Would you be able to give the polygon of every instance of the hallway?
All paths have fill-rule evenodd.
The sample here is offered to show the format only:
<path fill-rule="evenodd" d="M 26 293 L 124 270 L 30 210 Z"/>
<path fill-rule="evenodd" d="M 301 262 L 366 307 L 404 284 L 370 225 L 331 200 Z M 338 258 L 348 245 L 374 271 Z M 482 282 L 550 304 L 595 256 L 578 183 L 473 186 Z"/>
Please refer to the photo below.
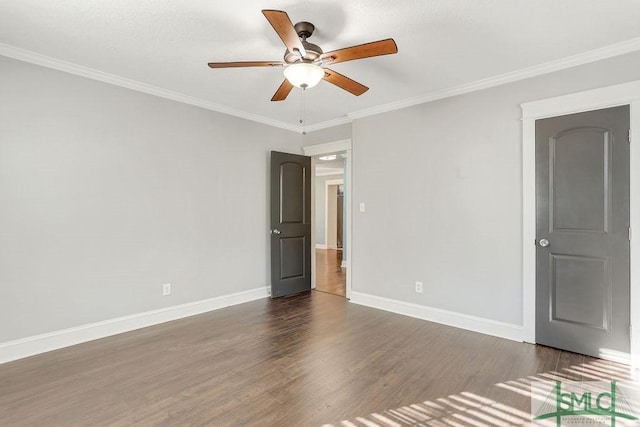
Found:
<path fill-rule="evenodd" d="M 346 278 L 345 274 L 346 268 L 341 268 L 343 250 L 325 249 L 316 249 L 316 290 L 340 296 L 346 296 Z"/>

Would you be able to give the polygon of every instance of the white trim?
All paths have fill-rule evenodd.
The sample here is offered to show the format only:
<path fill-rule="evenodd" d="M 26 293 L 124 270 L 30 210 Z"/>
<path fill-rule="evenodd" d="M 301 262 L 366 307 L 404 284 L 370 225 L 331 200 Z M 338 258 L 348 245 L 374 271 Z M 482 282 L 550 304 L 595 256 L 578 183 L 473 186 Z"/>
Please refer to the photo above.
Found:
<path fill-rule="evenodd" d="M 331 154 L 344 151 L 351 150 L 351 139 L 341 140 L 327 143 L 312 145 L 303 147 L 303 151 L 306 156 L 317 156 L 327 154 Z"/>
<path fill-rule="evenodd" d="M 523 324 L 525 341 L 535 342 L 535 244 L 536 235 L 535 220 L 535 120 L 560 115 L 630 104 L 631 129 L 632 135 L 640 135 L 640 80 L 549 99 L 522 104 L 523 132 L 522 140 L 523 148 L 522 161 L 523 171 Z M 631 324 L 640 329 L 640 239 L 632 239 L 630 245 L 630 302 Z M 630 222 L 632 228 L 640 229 L 640 144 L 635 140 L 630 146 Z M 633 364 L 640 365 L 640 334 L 631 334 L 631 356 Z"/>
<path fill-rule="evenodd" d="M 627 104 L 637 100 L 640 93 L 640 80 L 634 81 L 557 97 L 520 104 L 522 106 L 522 120 L 534 120 L 542 118 L 551 117 Z"/>
<path fill-rule="evenodd" d="M 370 108 L 352 112 L 347 115 L 351 120 L 400 109 L 420 104 L 473 92 L 546 74 L 626 54 L 640 50 L 640 37 L 629 40 L 553 61 L 510 72 L 443 90 L 424 94 L 414 97 Z"/>
<path fill-rule="evenodd" d="M 522 341 L 522 326 L 464 314 L 427 306 L 420 305 L 353 291 L 351 294 L 350 302 L 395 313 L 467 330 L 516 341 Z"/>
<path fill-rule="evenodd" d="M 536 207 L 535 192 L 535 120 L 529 120 L 523 121 L 522 173 L 523 197 L 522 201 L 523 217 L 522 229 L 523 237 L 522 265 L 523 283 L 523 319 L 524 341 L 535 344 L 535 308 L 536 242 L 536 226 L 535 211 Z M 533 188 L 533 197 L 531 197 L 531 188 Z"/>
<path fill-rule="evenodd" d="M 304 155 L 312 156 L 312 165 L 315 165 L 315 156 L 340 152 L 345 152 L 346 166 L 344 176 L 346 182 L 345 187 L 346 219 L 346 236 L 344 236 L 344 245 L 347 249 L 346 272 L 346 299 L 350 298 L 352 283 L 350 259 L 352 259 L 353 250 L 352 227 L 352 194 L 353 184 L 352 161 L 352 143 L 351 139 L 347 139 L 332 142 L 302 147 Z M 315 288 L 315 256 L 312 262 L 312 287 Z M 314 203 L 315 195 L 314 191 L 315 185 L 315 176 L 312 176 L 312 203 Z M 315 220 L 315 208 L 312 208 L 312 224 Z M 315 239 L 315 227 L 312 227 L 312 239 Z"/>
<path fill-rule="evenodd" d="M 334 119 L 309 125 L 305 127 L 306 132 L 311 132 L 324 129 L 351 123 L 352 119 L 347 116 L 340 118 Z"/>
<path fill-rule="evenodd" d="M 326 244 L 316 244 L 315 247 L 316 249 L 320 249 L 324 250 L 328 249 Z"/>
<path fill-rule="evenodd" d="M 352 271 L 353 271 L 351 262 L 355 249 L 353 234 L 353 223 L 352 219 L 353 215 L 353 202 L 354 198 L 353 187 L 354 189 L 353 180 L 354 175 L 353 170 L 353 153 L 351 147 L 351 141 L 349 141 L 349 149 L 346 150 L 345 165 L 346 173 L 345 178 L 347 181 L 345 186 L 346 218 L 345 220 L 347 225 L 347 235 L 343 243 L 343 248 L 346 248 L 346 261 L 345 258 L 345 252 L 343 251 L 343 258 L 342 267 L 346 268 L 345 274 L 346 278 L 346 297 L 348 300 L 351 296 L 352 290 Z"/>
<path fill-rule="evenodd" d="M 173 306 L 75 327 L 42 334 L 2 343 L 0 343 L 0 364 L 46 352 L 150 326 L 195 315 L 267 297 L 269 288 L 265 287 L 253 289 L 219 297 Z"/>
<path fill-rule="evenodd" d="M 329 171 L 320 173 L 316 172 L 315 175 L 315 176 L 319 177 L 326 176 L 339 175 L 343 175 L 344 173 L 344 169 L 337 170 L 337 169 L 334 171 Z"/>
<path fill-rule="evenodd" d="M 258 115 L 246 112 L 191 96 L 186 95 L 116 75 L 64 61 L 23 49 L 0 43 L 0 55 L 64 72 L 144 93 L 213 111 L 233 116 L 271 126 L 299 133 L 304 129 L 300 126 L 290 124 Z"/>
<path fill-rule="evenodd" d="M 347 262 L 343 260 L 341 263 L 341 268 L 346 268 L 347 266 Z"/>
<path fill-rule="evenodd" d="M 150 85 L 68 62 L 2 43 L 0 43 L 0 55 L 58 70 L 172 100 L 287 130 L 298 133 L 315 131 L 350 123 L 356 119 L 413 106 L 501 85 L 622 55 L 640 50 L 640 37 L 560 59 L 473 82 L 438 91 L 432 92 L 366 109 L 348 113 L 346 117 L 342 117 L 304 126 L 294 125 L 232 108 Z"/>

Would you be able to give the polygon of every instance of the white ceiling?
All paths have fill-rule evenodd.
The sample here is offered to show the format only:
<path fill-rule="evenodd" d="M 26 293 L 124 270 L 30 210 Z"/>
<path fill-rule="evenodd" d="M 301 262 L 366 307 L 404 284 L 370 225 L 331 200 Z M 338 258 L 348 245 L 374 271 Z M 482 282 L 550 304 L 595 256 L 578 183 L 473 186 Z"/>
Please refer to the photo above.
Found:
<path fill-rule="evenodd" d="M 344 173 L 344 160 L 339 154 L 337 159 L 329 161 L 317 160 L 315 167 L 315 176 L 339 175 Z"/>
<path fill-rule="evenodd" d="M 316 25 L 316 33 L 308 40 L 328 51 L 376 40 L 393 37 L 398 45 L 399 54 L 335 64 L 332 68 L 370 87 L 368 92 L 358 98 L 324 81 L 305 92 L 306 122 L 310 129 L 341 123 L 370 111 L 413 103 L 457 90 L 494 77 L 516 72 L 556 61 L 565 66 L 640 49 L 640 0 L 624 0 L 410 0 L 224 1 L 220 0 L 1 0 L 0 5 L 0 54 L 28 60 L 150 92 L 287 128 L 296 128 L 301 114 L 301 90 L 295 89 L 284 102 L 270 102 L 271 97 L 283 79 L 282 68 L 208 69 L 207 61 L 281 60 L 285 47 L 262 14 L 261 9 L 285 9 L 293 22 L 308 20 Z M 576 55 L 571 61 L 560 61 Z"/>

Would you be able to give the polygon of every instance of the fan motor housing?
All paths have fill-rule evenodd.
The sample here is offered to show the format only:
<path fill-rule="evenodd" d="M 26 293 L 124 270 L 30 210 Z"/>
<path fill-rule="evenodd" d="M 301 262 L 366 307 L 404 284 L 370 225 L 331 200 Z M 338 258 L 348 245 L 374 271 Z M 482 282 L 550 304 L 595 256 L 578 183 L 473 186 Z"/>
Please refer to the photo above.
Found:
<path fill-rule="evenodd" d="M 315 44 L 304 41 L 301 41 L 305 49 L 306 53 L 302 58 L 298 55 L 296 53 L 292 53 L 287 50 L 284 55 L 284 60 L 287 64 L 291 64 L 302 61 L 309 62 L 314 62 L 318 61 L 323 52 L 321 48 Z"/>
<path fill-rule="evenodd" d="M 295 53 L 290 52 L 287 50 L 284 55 L 284 60 L 287 64 L 291 64 L 302 61 L 305 62 L 317 62 L 324 51 L 318 46 L 312 43 L 307 42 L 306 39 L 312 35 L 316 27 L 311 23 L 304 20 L 293 25 L 295 30 L 301 40 L 302 44 L 305 49 L 306 53 L 303 57 L 301 57 Z"/>

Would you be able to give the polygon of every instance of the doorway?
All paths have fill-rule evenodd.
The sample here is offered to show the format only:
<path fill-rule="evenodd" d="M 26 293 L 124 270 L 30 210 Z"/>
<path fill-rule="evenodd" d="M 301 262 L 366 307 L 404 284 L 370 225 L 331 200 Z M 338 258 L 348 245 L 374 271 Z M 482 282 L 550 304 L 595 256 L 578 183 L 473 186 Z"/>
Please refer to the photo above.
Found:
<path fill-rule="evenodd" d="M 312 171 L 312 213 L 313 217 L 312 240 L 316 245 L 316 256 L 312 256 L 312 287 L 319 291 L 323 291 L 349 298 L 351 291 L 351 205 L 351 139 L 337 141 L 303 147 L 304 154 L 311 157 Z M 336 190 L 336 213 L 341 199 L 343 203 L 342 212 L 342 227 L 338 227 L 337 223 L 339 219 L 336 214 L 336 229 L 335 245 L 328 247 L 326 236 L 326 191 L 327 181 L 341 179 L 341 184 L 335 182 L 328 185 L 338 185 L 330 191 Z M 319 160 L 326 156 L 335 156 L 335 159 Z M 338 236 L 337 228 L 342 229 L 342 237 Z M 320 170 L 318 176 L 316 170 L 318 166 Z"/>
<path fill-rule="evenodd" d="M 537 213 L 536 336 L 537 343 L 592 356 L 599 357 L 602 348 L 621 353 L 629 353 L 629 118 L 629 105 L 536 120 L 536 209 Z"/>
<path fill-rule="evenodd" d="M 314 184 L 315 216 L 315 263 L 316 267 L 315 282 L 315 290 L 320 291 L 344 297 L 346 293 L 346 287 L 345 266 L 343 265 L 345 216 L 346 206 L 344 202 L 344 173 L 346 160 L 344 153 L 335 153 L 327 155 L 316 156 L 314 164 L 315 186 Z"/>
<path fill-rule="evenodd" d="M 536 203 L 535 154 L 535 122 L 540 119 L 630 104 L 630 125 L 632 138 L 640 134 L 640 81 L 630 82 L 522 104 L 522 137 L 523 192 L 522 209 L 523 221 L 522 225 L 523 281 L 523 341 L 536 343 L 535 301 L 536 297 L 536 256 L 537 244 L 535 211 Z M 630 262 L 630 322 L 632 326 L 640 324 L 640 240 L 632 237 L 630 244 L 631 249 Z M 640 164 L 640 146 L 630 143 L 630 206 L 631 210 L 630 221 L 632 231 L 640 226 Z M 640 365 L 640 334 L 631 334 L 631 342 L 630 353 L 622 353 L 601 349 L 598 357 Z"/>
<path fill-rule="evenodd" d="M 272 298 L 292 295 L 311 290 L 312 227 L 311 216 L 311 183 L 308 177 L 311 170 L 311 158 L 307 156 L 271 151 L 270 173 L 271 177 L 270 184 L 270 231 L 271 249 L 270 253 L 271 263 L 271 294 Z"/>

